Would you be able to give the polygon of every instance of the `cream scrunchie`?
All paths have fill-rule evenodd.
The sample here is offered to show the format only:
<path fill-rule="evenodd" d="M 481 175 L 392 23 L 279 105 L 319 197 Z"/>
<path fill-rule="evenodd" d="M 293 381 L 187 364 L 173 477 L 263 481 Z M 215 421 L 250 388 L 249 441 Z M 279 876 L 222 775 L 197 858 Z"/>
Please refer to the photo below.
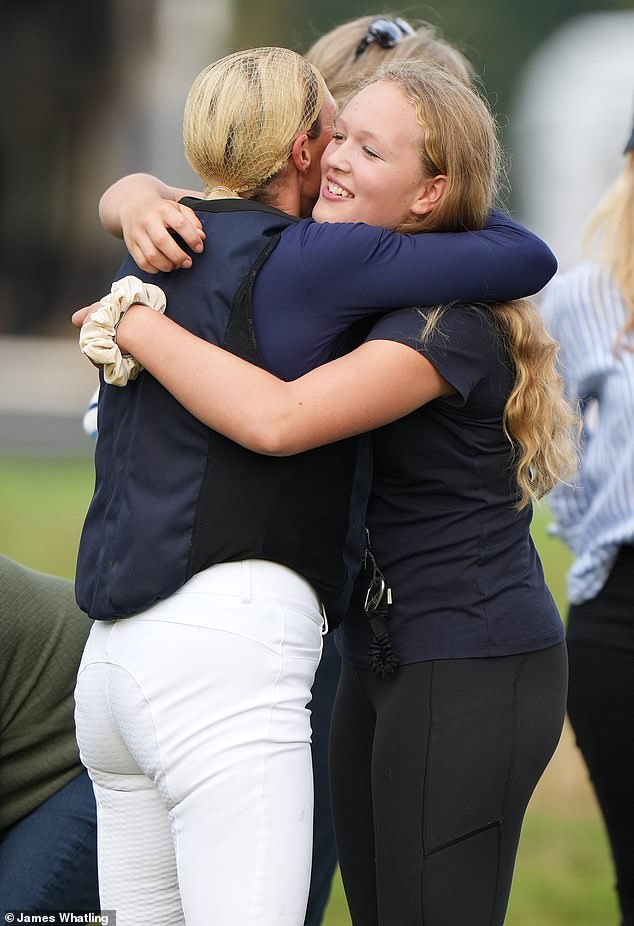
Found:
<path fill-rule="evenodd" d="M 127 276 L 112 284 L 111 292 L 100 300 L 100 306 L 83 325 L 80 331 L 79 342 L 81 351 L 92 361 L 103 368 L 104 379 L 107 383 L 117 386 L 125 386 L 129 380 L 135 379 L 144 368 L 133 356 L 123 356 L 116 342 L 116 327 L 126 310 L 134 303 L 142 303 L 161 313 L 165 312 L 166 300 L 164 292 L 157 285 L 144 283 L 134 276 Z"/>

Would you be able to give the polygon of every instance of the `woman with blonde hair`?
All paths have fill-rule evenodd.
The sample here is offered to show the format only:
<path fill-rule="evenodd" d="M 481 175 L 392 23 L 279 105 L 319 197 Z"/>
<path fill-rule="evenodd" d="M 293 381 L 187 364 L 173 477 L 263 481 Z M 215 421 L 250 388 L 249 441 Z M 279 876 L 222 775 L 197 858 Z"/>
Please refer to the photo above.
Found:
<path fill-rule="evenodd" d="M 549 499 L 558 533 L 572 551 L 574 559 L 568 575 L 569 611 L 566 630 L 571 671 L 568 710 L 579 748 L 587 764 L 608 831 L 614 864 L 623 926 L 634 925 L 634 801 L 631 784 L 631 770 L 634 765 L 634 687 L 634 600 L 632 581 L 634 562 L 634 339 L 634 128 L 624 150 L 625 162 L 618 178 L 598 205 L 586 228 L 585 243 L 590 258 L 554 280 L 546 291 L 542 311 L 549 328 L 561 344 L 562 372 L 570 399 L 580 405 L 583 421 L 583 439 L 579 475 L 575 487 L 560 485 Z"/>
<path fill-rule="evenodd" d="M 303 923 L 309 881 L 312 813 L 309 716 L 306 707 L 321 649 L 322 606 L 310 582 L 293 568 L 305 551 L 288 547 L 303 525 L 285 520 L 286 534 L 277 531 L 269 516 L 270 499 L 286 476 L 302 488 L 316 462 L 299 460 L 289 468 L 267 471 L 212 436 L 129 358 L 116 358 L 106 369 L 100 395 L 95 490 L 80 542 L 75 588 L 79 606 L 96 619 L 83 655 L 76 688 L 76 725 L 81 757 L 89 771 L 97 800 L 99 884 L 102 907 L 116 910 L 119 924 L 242 924 Z M 186 105 L 185 144 L 207 192 L 201 214 L 216 265 L 202 259 L 186 279 L 175 274 L 167 285 L 171 314 L 194 332 L 254 358 L 248 324 L 249 271 L 275 247 L 281 231 L 295 221 L 271 202 L 298 214 L 319 188 L 319 158 L 329 138 L 334 106 L 320 74 L 300 56 L 286 49 L 267 48 L 238 53 L 209 66 L 194 82 Z M 107 328 L 131 291 L 162 308 L 156 287 L 136 287 L 127 280 L 116 287 L 101 307 L 101 321 Z M 230 505 L 237 495 L 254 506 L 250 523 L 241 522 Z M 325 555 L 312 564 L 320 578 L 345 567 Z M 315 511 L 315 530 L 339 532 L 340 521 Z M 354 462 L 352 452 L 342 459 L 342 480 Z"/>
<path fill-rule="evenodd" d="M 351 437 L 374 427 L 374 481 L 366 517 L 373 549 L 366 548 L 367 571 L 359 579 L 355 600 L 336 635 L 345 660 L 333 726 L 332 773 L 336 827 L 344 883 L 354 923 L 502 924 L 522 819 L 529 797 L 559 738 L 565 702 L 566 664 L 562 627 L 530 538 L 531 501 L 568 473 L 575 459 L 569 434 L 573 420 L 554 369 L 555 347 L 534 311 L 522 303 L 496 306 L 456 305 L 430 313 L 415 307 L 383 318 L 355 351 L 288 383 L 208 343 L 142 305 L 132 305 L 117 325 L 118 348 L 131 353 L 196 419 L 273 462 L 333 447 L 335 466 Z M 389 65 L 366 83 L 337 119 L 334 136 L 323 157 L 321 192 L 314 214 L 316 221 L 352 231 L 363 220 L 409 230 L 449 229 L 482 227 L 494 197 L 499 153 L 492 116 L 473 90 L 444 70 L 417 61 Z M 333 300 L 349 286 L 344 267 L 326 268 Z M 282 375 L 297 365 L 301 342 L 293 343 L 280 331 L 278 349 L 289 354 Z M 322 494 L 321 505 L 337 502 Z"/>

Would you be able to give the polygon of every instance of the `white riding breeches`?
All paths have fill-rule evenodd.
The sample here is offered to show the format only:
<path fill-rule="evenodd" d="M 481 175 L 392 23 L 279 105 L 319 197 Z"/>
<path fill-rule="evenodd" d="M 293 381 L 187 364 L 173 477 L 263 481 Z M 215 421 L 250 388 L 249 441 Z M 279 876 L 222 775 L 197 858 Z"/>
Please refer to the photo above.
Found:
<path fill-rule="evenodd" d="M 250 560 L 211 567 L 189 580 L 177 593 L 135 616 L 111 622 L 94 622 L 81 662 L 76 691 L 76 725 L 81 756 L 93 782 L 97 802 L 99 875 L 102 909 L 116 910 L 118 926 L 302 926 L 309 886 L 312 836 L 312 777 L 308 699 L 321 652 L 323 613 L 316 593 L 304 579 L 288 568 L 264 561 Z"/>

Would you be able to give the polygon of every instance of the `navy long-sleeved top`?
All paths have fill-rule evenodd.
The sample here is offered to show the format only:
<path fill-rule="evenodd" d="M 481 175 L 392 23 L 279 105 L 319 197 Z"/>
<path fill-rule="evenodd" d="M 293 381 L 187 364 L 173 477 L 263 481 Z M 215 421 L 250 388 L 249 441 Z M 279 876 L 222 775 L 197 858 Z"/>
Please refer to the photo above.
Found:
<path fill-rule="evenodd" d="M 279 244 L 259 271 L 254 287 L 253 306 L 257 338 L 264 367 L 284 379 L 291 380 L 340 355 L 346 343 L 346 332 L 357 320 L 407 306 L 460 302 L 499 302 L 534 294 L 547 284 L 557 269 L 555 257 L 543 241 L 502 213 L 493 212 L 485 229 L 475 232 L 440 232 L 404 235 L 361 223 L 319 224 L 307 219 L 293 224 L 283 231 Z"/>

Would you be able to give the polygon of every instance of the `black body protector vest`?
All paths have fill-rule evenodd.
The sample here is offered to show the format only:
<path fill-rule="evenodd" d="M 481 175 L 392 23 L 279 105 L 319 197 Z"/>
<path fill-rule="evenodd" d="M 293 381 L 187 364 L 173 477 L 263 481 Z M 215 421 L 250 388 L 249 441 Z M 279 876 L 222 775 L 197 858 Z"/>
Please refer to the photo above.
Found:
<path fill-rule="evenodd" d="M 289 457 L 270 457 L 251 452 L 203 425 L 175 400 L 147 370 L 123 388 L 102 384 L 99 401 L 96 484 L 80 542 L 76 579 L 78 605 L 94 619 L 116 619 L 142 611 L 158 599 L 170 596 L 197 572 L 216 564 L 250 558 L 267 559 L 293 568 L 313 585 L 325 606 L 330 626 L 335 626 L 343 616 L 363 549 L 363 526 L 369 477 L 368 442 L 353 438 Z M 268 206 L 244 200 L 188 201 L 201 218 L 206 235 L 205 253 L 194 257 L 192 270 L 154 275 L 143 273 L 129 257 L 120 269 L 119 278 L 130 273 L 162 287 L 167 295 L 167 315 L 189 331 L 257 365 L 261 365 L 252 318 L 252 290 L 257 271 L 275 247 L 282 230 L 296 220 Z"/>

